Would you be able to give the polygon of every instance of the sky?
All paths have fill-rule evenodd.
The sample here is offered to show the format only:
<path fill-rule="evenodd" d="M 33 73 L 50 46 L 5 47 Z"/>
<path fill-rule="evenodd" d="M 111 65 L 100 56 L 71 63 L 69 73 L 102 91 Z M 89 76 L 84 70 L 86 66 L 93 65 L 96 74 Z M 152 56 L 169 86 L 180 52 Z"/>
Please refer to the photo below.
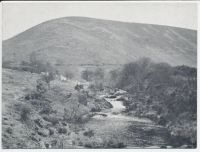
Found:
<path fill-rule="evenodd" d="M 197 29 L 197 5 L 195 2 L 191 3 L 179 2 L 167 2 L 169 3 L 161 2 L 133 2 L 129 1 L 125 2 L 77 2 L 62 2 L 61 3 L 55 2 L 11 2 L 3 2 L 2 8 L 3 36 L 3 41 L 10 38 L 32 27 L 45 21 L 57 18 L 69 16 L 80 16 L 120 21 L 142 23 L 164 25 L 186 28 L 191 29 Z"/>

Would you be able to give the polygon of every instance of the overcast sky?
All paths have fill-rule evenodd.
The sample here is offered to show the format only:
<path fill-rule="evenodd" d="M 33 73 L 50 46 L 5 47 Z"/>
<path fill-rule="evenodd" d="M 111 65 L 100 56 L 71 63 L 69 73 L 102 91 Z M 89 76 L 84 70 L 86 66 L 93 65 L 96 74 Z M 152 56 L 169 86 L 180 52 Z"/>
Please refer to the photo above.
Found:
<path fill-rule="evenodd" d="M 29 3 L 15 2 L 9 3 L 4 2 L 2 12 L 3 10 L 3 38 L 4 40 L 12 37 L 38 24 L 51 19 L 68 16 L 83 16 L 104 19 L 116 20 L 121 21 L 143 23 L 166 25 L 186 28 L 193 29 L 197 29 L 197 7 L 196 3 L 186 3 L 180 2 L 172 3 L 158 2 L 154 3 L 150 2 L 132 2 L 127 2 L 70 2 L 54 3 L 50 2 L 46 3 Z"/>

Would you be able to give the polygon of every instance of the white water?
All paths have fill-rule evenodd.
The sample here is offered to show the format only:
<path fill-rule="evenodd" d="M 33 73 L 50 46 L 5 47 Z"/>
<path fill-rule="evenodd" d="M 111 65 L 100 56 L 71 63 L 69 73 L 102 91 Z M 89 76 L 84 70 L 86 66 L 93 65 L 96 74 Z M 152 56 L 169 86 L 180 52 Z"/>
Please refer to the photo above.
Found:
<path fill-rule="evenodd" d="M 123 105 L 123 102 L 121 101 L 116 100 L 121 97 L 119 96 L 113 99 L 109 98 L 105 98 L 105 100 L 107 100 L 113 107 L 113 108 L 106 110 L 103 111 L 98 113 L 96 113 L 100 115 L 96 115 L 92 118 L 99 119 L 110 119 L 120 121 L 134 121 L 148 123 L 152 123 L 152 121 L 148 119 L 144 118 L 140 118 L 131 116 L 127 116 L 127 115 L 121 113 L 127 108 Z M 104 114 L 107 116 L 102 116 Z"/>
<path fill-rule="evenodd" d="M 118 98 L 113 99 L 105 98 L 113 107 L 111 110 L 112 113 L 120 113 L 124 111 L 126 109 L 122 102 L 123 101 L 119 101 L 115 100 Z"/>

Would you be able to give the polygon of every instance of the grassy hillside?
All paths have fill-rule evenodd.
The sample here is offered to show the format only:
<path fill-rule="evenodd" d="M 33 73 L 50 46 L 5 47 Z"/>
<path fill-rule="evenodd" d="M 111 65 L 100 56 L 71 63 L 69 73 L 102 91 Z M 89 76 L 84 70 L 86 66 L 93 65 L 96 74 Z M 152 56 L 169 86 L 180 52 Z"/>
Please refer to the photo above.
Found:
<path fill-rule="evenodd" d="M 164 26 L 122 22 L 96 19 L 83 17 L 66 17 L 48 21 L 38 25 L 14 37 L 3 42 L 3 62 L 15 66 L 23 61 L 30 61 L 30 56 L 34 55 L 43 60 L 51 63 L 57 67 L 58 70 L 63 69 L 68 65 L 99 65 L 106 64 L 104 65 L 113 64 L 118 65 L 134 61 L 142 57 L 148 57 L 157 62 L 166 62 L 173 65 L 178 65 L 182 64 L 194 67 L 196 67 L 197 41 L 197 32 L 192 30 Z"/>

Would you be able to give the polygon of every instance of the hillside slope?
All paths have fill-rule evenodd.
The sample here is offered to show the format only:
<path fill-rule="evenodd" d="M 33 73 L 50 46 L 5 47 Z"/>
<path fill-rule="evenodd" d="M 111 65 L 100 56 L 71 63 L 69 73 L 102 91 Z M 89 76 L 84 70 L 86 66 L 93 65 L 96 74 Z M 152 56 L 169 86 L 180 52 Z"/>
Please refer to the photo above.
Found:
<path fill-rule="evenodd" d="M 14 37 L 3 42 L 3 62 L 8 61 L 12 61 L 14 65 L 21 63 L 21 61 L 28 61 L 32 52 L 36 52 L 37 57 L 47 61 L 48 61 L 55 65 L 64 66 L 71 64 L 73 65 L 88 64 L 122 64 L 137 60 L 142 57 L 148 57 L 157 62 L 166 62 L 172 65 L 186 65 L 196 67 L 197 57 L 197 32 L 192 30 L 185 29 L 165 26 L 151 25 L 147 24 L 129 23 L 114 21 L 95 19 L 83 17 L 66 17 L 48 21 L 38 25 Z"/>

